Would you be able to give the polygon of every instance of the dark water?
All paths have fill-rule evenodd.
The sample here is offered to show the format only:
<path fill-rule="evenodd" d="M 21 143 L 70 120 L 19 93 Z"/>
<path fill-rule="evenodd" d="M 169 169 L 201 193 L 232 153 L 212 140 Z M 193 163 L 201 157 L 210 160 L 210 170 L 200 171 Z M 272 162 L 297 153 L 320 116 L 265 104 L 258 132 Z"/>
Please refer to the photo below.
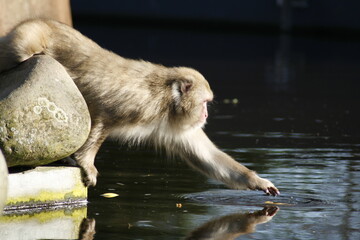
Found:
<path fill-rule="evenodd" d="M 103 26 L 78 24 L 80 30 L 104 46 L 126 57 L 141 58 L 169 65 L 187 65 L 200 70 L 209 81 L 216 95 L 216 102 L 211 106 L 209 122 L 205 131 L 219 147 L 242 163 L 275 183 L 282 193 L 280 197 L 270 197 L 258 192 L 229 190 L 222 184 L 206 178 L 195 172 L 179 161 L 170 161 L 148 149 L 130 149 L 109 141 L 102 147 L 96 161 L 100 174 L 97 187 L 89 190 L 88 217 L 96 220 L 96 239 L 309 239 L 360 239 L 360 130 L 359 126 L 360 60 L 359 56 L 360 42 L 350 39 L 303 36 L 289 36 L 176 31 Z M 118 193 L 116 198 L 103 198 L 101 193 Z"/>

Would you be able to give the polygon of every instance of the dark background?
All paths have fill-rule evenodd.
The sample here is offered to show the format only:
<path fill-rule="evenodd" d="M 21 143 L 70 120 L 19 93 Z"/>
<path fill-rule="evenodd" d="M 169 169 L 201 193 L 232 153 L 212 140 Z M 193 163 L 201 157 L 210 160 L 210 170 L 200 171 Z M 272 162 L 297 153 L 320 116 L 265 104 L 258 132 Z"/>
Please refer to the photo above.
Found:
<path fill-rule="evenodd" d="M 327 129 L 332 125 L 349 135 L 360 133 L 358 125 L 359 118 L 360 60 L 360 1 L 351 0 L 346 1 L 330 0 L 226 0 L 222 1 L 208 0 L 139 0 L 125 1 L 109 0 L 105 1 L 85 0 L 71 1 L 74 27 L 104 47 L 124 57 L 146 60 L 170 66 L 188 66 L 197 69 L 206 77 L 215 93 L 215 110 L 221 108 L 217 103 L 235 99 L 239 102 L 233 110 L 244 119 L 252 119 L 247 127 L 257 129 L 266 122 L 264 114 L 293 118 L 298 117 L 301 128 L 308 128 L 304 117 L 309 116 L 326 120 L 329 124 L 321 123 Z M 301 129 L 289 129 L 289 131 L 298 131 Z M 234 128 L 239 127 L 236 123 Z"/>
<path fill-rule="evenodd" d="M 360 5 L 359 1 L 353 0 L 340 1 L 336 0 L 225 0 L 221 1 L 217 0 L 174 0 L 170 1 L 166 0 L 135 0 L 129 1 L 107 0 L 103 1 L 89 0 L 79 0 L 77 1 L 72 1 L 72 9 L 75 16 L 108 16 L 120 18 L 129 18 L 129 22 L 147 19 L 152 20 L 156 19 L 163 24 L 169 24 L 169 20 L 174 21 L 203 22 L 239 24 L 258 25 L 277 27 L 285 18 L 296 28 L 330 28 L 360 30 L 360 21 L 359 13 Z"/>

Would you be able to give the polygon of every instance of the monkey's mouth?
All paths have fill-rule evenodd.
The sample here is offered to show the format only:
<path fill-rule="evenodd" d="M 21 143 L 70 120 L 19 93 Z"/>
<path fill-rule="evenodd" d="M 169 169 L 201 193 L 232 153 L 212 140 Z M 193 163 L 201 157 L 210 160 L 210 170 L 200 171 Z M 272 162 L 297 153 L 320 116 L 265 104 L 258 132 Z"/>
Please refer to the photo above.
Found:
<path fill-rule="evenodd" d="M 207 119 L 208 115 L 207 106 L 207 102 L 206 100 L 203 104 L 204 108 L 204 118 Z"/>

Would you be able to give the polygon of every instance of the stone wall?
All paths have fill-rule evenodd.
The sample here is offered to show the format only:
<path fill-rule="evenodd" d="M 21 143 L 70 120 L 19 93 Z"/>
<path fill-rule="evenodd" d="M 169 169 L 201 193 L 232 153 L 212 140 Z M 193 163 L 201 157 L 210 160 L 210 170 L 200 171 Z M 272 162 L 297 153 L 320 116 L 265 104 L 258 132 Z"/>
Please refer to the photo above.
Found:
<path fill-rule="evenodd" d="M 71 11 L 70 4 L 70 0 L 0 0 L 0 36 L 4 35 L 8 32 L 16 25 L 22 21 L 31 18 L 49 18 L 57 20 L 71 26 L 72 24 Z"/>

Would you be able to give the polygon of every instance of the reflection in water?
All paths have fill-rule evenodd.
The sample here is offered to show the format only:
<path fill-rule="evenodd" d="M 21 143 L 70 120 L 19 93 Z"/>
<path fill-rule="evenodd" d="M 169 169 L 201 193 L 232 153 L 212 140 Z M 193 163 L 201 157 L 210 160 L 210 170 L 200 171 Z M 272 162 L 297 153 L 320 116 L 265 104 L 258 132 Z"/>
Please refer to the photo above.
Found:
<path fill-rule="evenodd" d="M 294 72 L 291 60 L 290 50 L 291 42 L 291 36 L 283 34 L 285 35 L 280 36 L 279 44 L 279 48 L 276 53 L 274 61 L 272 62 L 272 66 L 268 66 L 266 77 L 267 77 L 267 81 L 272 89 L 276 91 L 289 91 L 290 84 L 294 79 Z"/>
<path fill-rule="evenodd" d="M 87 212 L 87 207 L 75 208 L 71 206 L 64 206 L 66 207 L 51 211 L 38 209 L 34 210 L 28 210 L 21 212 L 5 212 L 4 215 L 0 216 L 0 239 L 12 240 L 16 240 L 20 239 L 24 240 L 47 239 L 55 239 L 72 240 L 76 239 L 81 240 L 93 240 L 95 233 L 95 219 L 86 218 Z"/>
<path fill-rule="evenodd" d="M 275 215 L 280 208 L 274 206 L 272 207 L 264 207 L 262 210 L 251 213 L 241 213 L 224 216 L 208 222 L 195 230 L 185 239 L 189 240 L 230 240 L 242 235 L 247 234 L 254 232 L 257 224 L 265 223 L 271 220 Z"/>
<path fill-rule="evenodd" d="M 96 232 L 95 231 L 95 227 L 96 223 L 95 219 L 92 219 L 84 218 L 80 226 L 79 236 L 78 240 L 93 240 Z"/>
<path fill-rule="evenodd" d="M 0 239 L 12 240 L 16 240 L 20 239 L 24 240 L 45 239 L 77 239 L 79 235 L 80 224 L 87 215 L 87 207 L 76 208 L 66 207 L 66 208 L 49 211 L 32 211 L 7 214 L 5 211 L 4 215 L 0 216 Z M 87 240 L 92 238 L 83 238 Z"/>

